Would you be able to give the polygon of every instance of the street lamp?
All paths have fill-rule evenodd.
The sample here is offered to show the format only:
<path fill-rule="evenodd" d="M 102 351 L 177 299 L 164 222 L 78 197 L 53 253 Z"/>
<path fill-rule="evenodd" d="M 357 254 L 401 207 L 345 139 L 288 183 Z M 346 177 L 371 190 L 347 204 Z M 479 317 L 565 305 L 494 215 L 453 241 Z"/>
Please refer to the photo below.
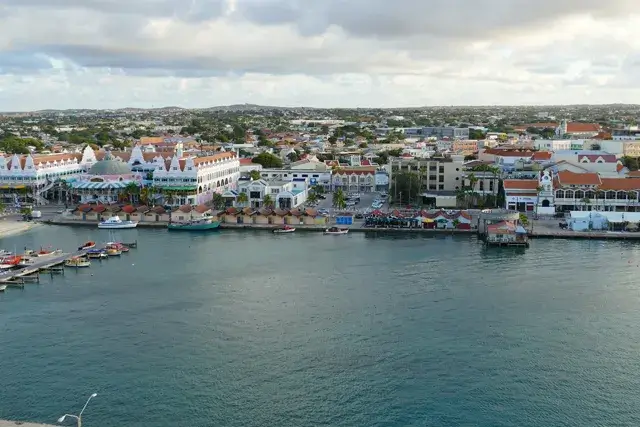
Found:
<path fill-rule="evenodd" d="M 68 417 L 75 418 L 77 421 L 77 427 L 81 427 L 82 425 L 82 415 L 88 404 L 91 399 L 97 396 L 97 393 L 94 393 L 90 395 L 81 411 L 80 411 L 79 415 L 66 414 L 60 417 L 57 421 L 60 423 L 64 422 L 67 416 Z"/>

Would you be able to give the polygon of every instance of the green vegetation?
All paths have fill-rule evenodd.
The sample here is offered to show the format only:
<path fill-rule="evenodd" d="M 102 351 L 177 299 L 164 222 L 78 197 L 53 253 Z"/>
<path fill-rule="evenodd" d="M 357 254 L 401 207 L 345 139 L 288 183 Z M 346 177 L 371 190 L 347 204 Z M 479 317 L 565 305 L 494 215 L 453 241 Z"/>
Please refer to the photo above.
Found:
<path fill-rule="evenodd" d="M 345 209 L 346 207 L 346 197 L 342 189 L 337 189 L 333 194 L 333 207 L 337 209 Z"/>
<path fill-rule="evenodd" d="M 421 193 L 421 180 L 420 175 L 414 172 L 402 171 L 400 172 L 396 172 L 393 176 L 393 180 L 390 191 L 390 194 L 393 198 L 393 203 L 408 204 L 418 202 L 418 197 Z"/>
<path fill-rule="evenodd" d="M 261 164 L 265 168 L 280 168 L 283 166 L 283 162 L 279 157 L 267 152 L 263 152 L 258 155 L 252 159 L 253 163 Z"/>
<path fill-rule="evenodd" d="M 28 154 L 30 151 L 28 147 L 34 147 L 36 151 L 42 151 L 44 148 L 44 144 L 40 140 L 33 138 L 23 138 L 10 134 L 3 134 L 0 138 L 0 150 L 10 154 Z"/>

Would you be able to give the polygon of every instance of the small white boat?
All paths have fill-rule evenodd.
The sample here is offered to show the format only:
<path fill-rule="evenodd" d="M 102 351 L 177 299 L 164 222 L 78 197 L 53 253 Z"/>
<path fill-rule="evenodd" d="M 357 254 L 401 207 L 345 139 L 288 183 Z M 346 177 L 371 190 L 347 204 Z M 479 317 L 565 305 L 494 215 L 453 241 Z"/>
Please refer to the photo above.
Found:
<path fill-rule="evenodd" d="M 327 235 L 340 235 L 347 234 L 349 230 L 347 229 L 341 229 L 337 227 L 332 227 L 330 228 L 325 230 L 324 234 Z"/>
<path fill-rule="evenodd" d="M 136 228 L 138 223 L 134 221 L 125 221 L 121 220 L 118 216 L 113 216 L 104 221 L 103 221 L 98 224 L 98 228 L 105 229 L 127 229 Z"/>
<path fill-rule="evenodd" d="M 290 233 L 295 232 L 296 229 L 294 227 L 286 226 L 285 227 L 278 229 L 273 230 L 273 233 L 279 234 L 286 233 Z"/>
<path fill-rule="evenodd" d="M 74 257 L 66 261 L 65 264 L 66 267 L 79 268 L 84 268 L 89 267 L 91 266 L 91 262 L 86 259 L 78 257 Z"/>
<path fill-rule="evenodd" d="M 7 288 L 7 285 L 0 285 L 0 292 L 4 292 Z"/>

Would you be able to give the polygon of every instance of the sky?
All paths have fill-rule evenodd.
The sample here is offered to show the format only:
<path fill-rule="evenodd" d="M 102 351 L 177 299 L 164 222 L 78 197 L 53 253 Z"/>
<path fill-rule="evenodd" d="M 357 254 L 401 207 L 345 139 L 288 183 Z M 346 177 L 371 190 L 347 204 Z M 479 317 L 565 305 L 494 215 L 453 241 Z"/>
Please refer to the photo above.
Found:
<path fill-rule="evenodd" d="M 195 108 L 244 103 L 285 106 L 336 107 L 411 107 L 441 105 L 522 105 L 640 103 L 640 11 L 635 0 L 0 0 L 0 111 L 28 111 L 42 109 L 151 107 L 176 106 Z"/>

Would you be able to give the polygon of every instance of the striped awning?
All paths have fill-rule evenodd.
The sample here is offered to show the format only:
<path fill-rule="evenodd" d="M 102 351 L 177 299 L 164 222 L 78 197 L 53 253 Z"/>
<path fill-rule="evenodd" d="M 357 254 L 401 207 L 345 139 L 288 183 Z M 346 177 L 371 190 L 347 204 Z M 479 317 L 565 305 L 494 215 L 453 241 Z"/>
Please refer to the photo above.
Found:
<path fill-rule="evenodd" d="M 126 187 L 130 182 L 89 182 L 86 181 L 82 182 L 73 182 L 71 186 L 75 189 L 100 190 L 103 189 L 122 189 Z"/>

